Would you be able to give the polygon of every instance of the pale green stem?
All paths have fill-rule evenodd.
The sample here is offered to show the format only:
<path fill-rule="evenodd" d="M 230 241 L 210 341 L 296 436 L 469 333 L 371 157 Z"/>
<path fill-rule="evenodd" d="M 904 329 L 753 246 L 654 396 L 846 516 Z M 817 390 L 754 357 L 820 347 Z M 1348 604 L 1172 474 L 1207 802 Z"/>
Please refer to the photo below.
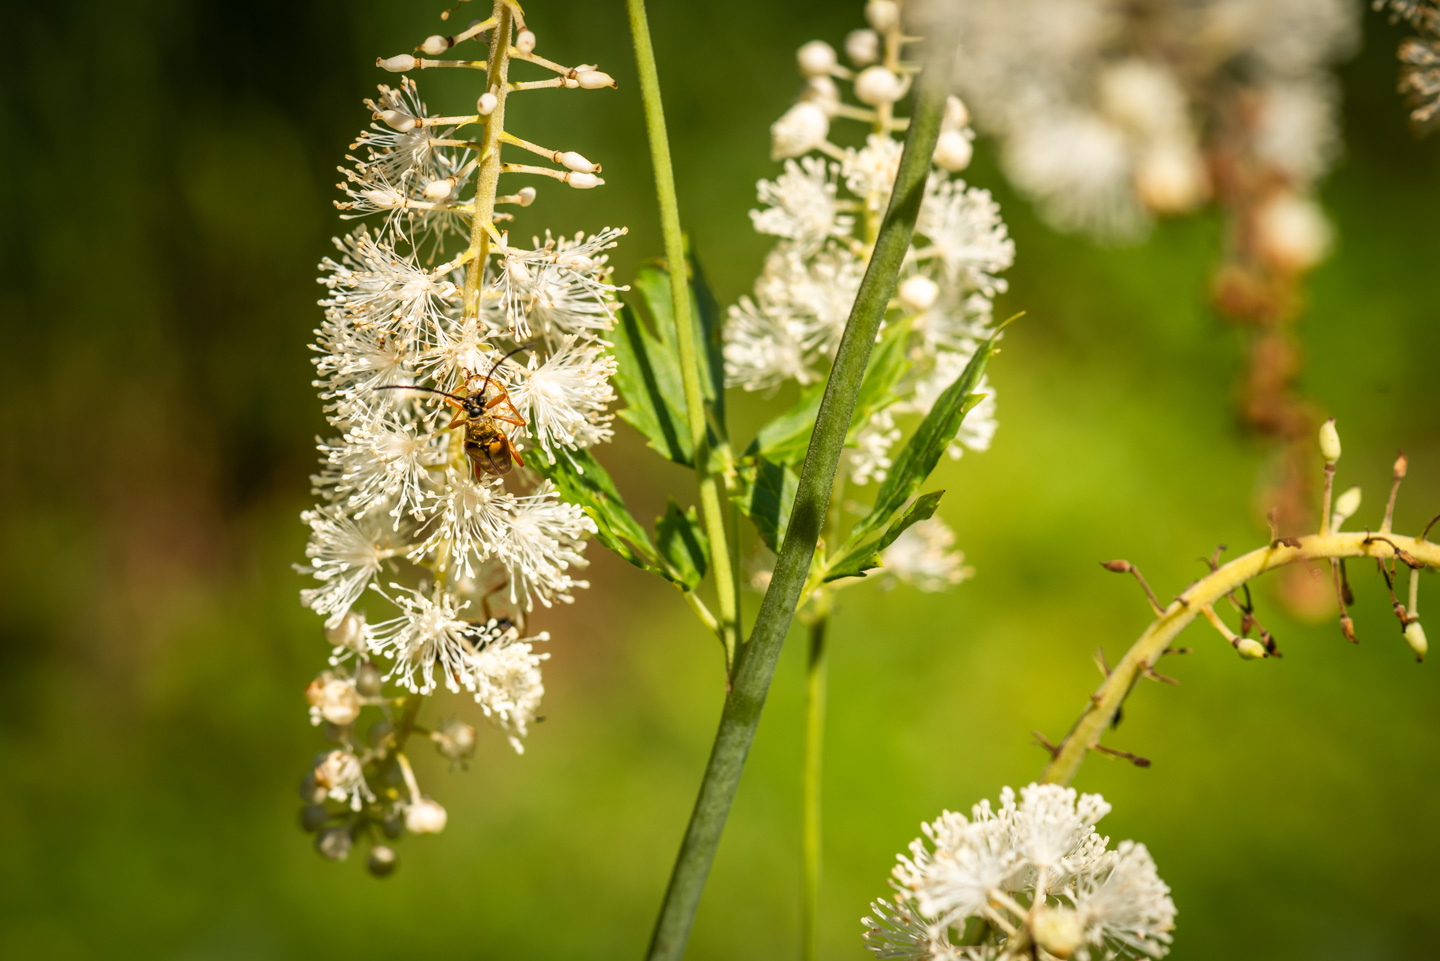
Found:
<path fill-rule="evenodd" d="M 1204 611 L 1261 573 L 1296 562 L 1357 557 L 1389 558 L 1397 556 L 1397 548 L 1429 567 L 1440 567 L 1440 545 L 1396 534 L 1379 536 L 1361 532 L 1319 534 L 1298 538 L 1299 547 L 1276 543 L 1241 556 L 1191 585 L 1171 602 L 1116 665 L 1092 697 L 1083 714 L 1057 748 L 1040 781 L 1068 785 L 1090 750 L 1094 749 L 1135 684 L 1152 669 L 1176 636 Z"/>
<path fill-rule="evenodd" d="M 471 248 L 475 252 L 467 267 L 464 291 L 464 316 L 468 319 L 478 317 L 484 272 L 490 250 L 491 239 L 489 231 L 493 217 L 499 176 L 501 172 L 501 145 L 507 96 L 507 82 L 513 13 L 506 0 L 496 0 L 494 7 L 495 28 L 487 68 L 487 90 L 494 90 L 497 99 L 495 107 L 484 121 L 483 133 L 478 145 L 478 162 L 475 197 L 472 213 Z"/>
<path fill-rule="evenodd" d="M 937 38 L 933 60 L 921 75 L 915 112 L 898 169 L 892 199 L 837 350 L 800 475 L 789 523 L 751 636 L 739 657 L 699 792 L 666 892 L 647 957 L 653 960 L 678 961 L 682 954 L 760 716 L 778 658 L 796 610 L 825 520 L 831 490 L 869 356 L 913 234 L 939 130 L 954 44 Z"/>
<path fill-rule="evenodd" d="M 711 472 L 705 407 L 696 352 L 687 271 L 676 191 L 654 53 L 650 38 L 644 0 L 627 0 L 651 151 L 670 283 L 683 389 L 699 487 L 701 514 L 709 541 L 725 652 L 727 677 L 733 672 L 739 641 L 739 598 L 736 573 L 732 563 L 723 508 L 723 478 Z"/>
<path fill-rule="evenodd" d="M 816 961 L 818 954 L 818 915 L 822 868 L 821 786 L 826 688 L 826 637 L 829 617 L 825 610 L 810 624 L 807 670 L 802 799 L 802 957 L 805 961 Z"/>

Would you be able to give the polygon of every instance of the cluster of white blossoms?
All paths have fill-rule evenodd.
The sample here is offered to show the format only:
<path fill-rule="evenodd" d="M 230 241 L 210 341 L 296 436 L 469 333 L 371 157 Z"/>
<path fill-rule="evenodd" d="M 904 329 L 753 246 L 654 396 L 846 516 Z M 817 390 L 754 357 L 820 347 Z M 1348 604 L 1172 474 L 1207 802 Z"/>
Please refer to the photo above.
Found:
<path fill-rule="evenodd" d="M 520 90 L 613 87 L 613 79 L 592 66 L 566 67 L 542 57 L 517 5 L 497 0 L 493 15 L 453 36 L 430 36 L 415 50 L 432 56 L 466 41 L 489 48 L 484 60 L 446 61 L 402 54 L 377 63 L 396 74 L 445 65 L 485 69 L 473 112 L 458 116 L 431 115 L 409 75 L 366 102 L 373 121 L 352 146 L 342 184 L 344 217 L 371 219 L 335 242 L 339 255 L 321 262 L 325 317 L 316 335 L 318 386 L 331 432 L 319 445 L 322 467 L 312 480 L 320 503 L 302 516 L 311 533 L 304 572 L 315 579 L 301 599 L 321 617 L 332 648 L 331 667 L 309 687 L 312 715 L 342 747 L 315 769 L 314 791 L 359 813 L 384 793 L 371 779 L 406 772 L 393 810 L 435 804 L 419 795 L 401 751 L 415 724 L 410 702 L 443 686 L 468 693 L 518 750 L 543 694 L 537 636 L 522 637 L 520 629 L 535 606 L 571 601 L 594 522 L 531 468 L 610 439 L 615 362 L 606 349 L 617 306 L 606 255 L 624 229 L 512 245 L 499 206 L 529 207 L 538 195 L 533 185 L 500 192 L 501 175 L 545 176 L 579 189 L 600 185 L 599 167 L 578 153 L 540 147 L 505 131 L 507 99 Z M 362 748 L 352 733 L 362 705 L 381 708 L 387 732 Z M 508 70 L 519 61 L 540 67 L 549 79 L 511 81 Z M 556 167 L 502 160 L 501 148 L 551 159 Z M 457 742 L 473 746 L 473 733 L 440 749 L 457 760 Z M 444 823 L 417 815 L 411 831 Z"/>
<path fill-rule="evenodd" d="M 899 165 L 905 121 L 895 117 L 895 107 L 909 92 L 913 65 L 902 60 L 903 46 L 915 39 L 902 33 L 902 6 L 893 0 L 873 0 L 864 7 L 869 27 L 851 32 L 844 43 L 846 64 L 831 45 L 817 39 L 800 46 L 796 59 L 805 82 L 798 100 L 772 127 L 772 158 L 785 161 L 780 176 L 757 184 L 761 208 L 750 212 L 756 231 L 778 238 L 750 295 L 730 307 L 724 352 L 728 385 L 768 391 L 789 380 L 805 386 L 822 381 L 834 355 L 878 233 Z M 902 432 L 896 418 L 927 414 L 939 396 L 963 371 L 979 343 L 993 332 L 992 298 L 1007 287 L 1000 274 L 1014 262 L 1014 247 L 991 194 L 955 176 L 971 163 L 973 136 L 964 104 L 953 96 L 948 103 L 914 237 L 881 336 L 903 330 L 906 370 L 886 406 L 852 437 L 845 468 L 854 484 L 883 480 Z M 996 428 L 994 388 L 982 381 L 985 400 L 969 414 L 949 453 L 987 449 Z M 861 144 L 843 147 L 830 141 L 834 121 L 851 121 L 870 130 Z M 894 557 L 921 557 L 920 543 L 934 544 L 938 520 L 929 525 L 932 537 L 911 536 L 909 550 L 897 544 Z M 948 584 L 959 580 L 965 568 L 953 560 L 939 577 Z M 848 85 L 857 104 L 842 98 L 841 83 Z M 918 570 L 918 577 L 933 585 L 934 577 Z"/>
<path fill-rule="evenodd" d="M 936 821 L 923 825 L 924 837 L 915 840 L 893 871 L 894 899 L 872 903 L 873 914 L 863 919 L 867 944 L 879 958 L 913 961 L 993 961 L 1002 957 L 1096 961 L 1119 958 L 1159 958 L 1168 952 L 1176 909 L 1145 845 L 1123 840 L 1115 850 L 1093 829 L 1111 808 L 1099 795 L 1078 795 L 1074 789 L 1051 784 L 1033 784 L 1021 790 L 1019 803 L 1009 788 L 1003 789 L 997 809 L 987 799 L 972 807 L 970 818 L 947 810 Z"/>
<path fill-rule="evenodd" d="M 1411 120 L 1421 131 L 1429 131 L 1440 125 L 1440 6 L 1433 0 L 1375 0 L 1375 8 L 1388 8 L 1395 17 L 1409 23 L 1418 33 L 1403 41 L 1399 49 L 1399 58 L 1402 64 L 1400 90 L 1407 95 L 1411 109 Z"/>
<path fill-rule="evenodd" d="M 1000 138 L 1004 168 L 1015 184 L 1038 200 L 1042 212 L 1055 226 L 1120 241 L 1143 234 L 1155 216 L 1195 209 L 1237 175 L 1237 162 L 1262 165 L 1272 182 L 1271 210 L 1260 213 L 1255 230 L 1276 232 L 1276 243 L 1296 248 L 1296 258 L 1319 259 L 1329 230 L 1309 194 L 1338 152 L 1337 87 L 1330 69 L 1356 46 L 1360 8 L 1353 0 L 1163 0 L 1139 5 L 1120 0 L 975 0 L 953 6 L 961 45 L 955 77 L 982 130 Z"/>

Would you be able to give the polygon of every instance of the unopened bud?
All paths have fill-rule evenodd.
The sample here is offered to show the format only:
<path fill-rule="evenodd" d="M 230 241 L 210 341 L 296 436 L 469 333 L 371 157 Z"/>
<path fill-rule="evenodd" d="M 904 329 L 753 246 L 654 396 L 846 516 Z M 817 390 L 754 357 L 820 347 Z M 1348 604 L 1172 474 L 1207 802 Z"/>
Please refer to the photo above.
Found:
<path fill-rule="evenodd" d="M 865 29 L 858 29 L 850 32 L 847 36 L 844 44 L 846 55 L 855 66 L 864 67 L 874 63 L 879 59 L 880 51 L 880 38 L 873 30 Z"/>
<path fill-rule="evenodd" d="M 343 826 L 333 826 L 322 829 L 316 834 L 315 849 L 321 856 L 334 861 L 344 861 L 348 856 L 352 846 L 352 841 L 348 829 Z"/>
<path fill-rule="evenodd" d="M 449 178 L 440 180 L 433 180 L 424 187 L 423 194 L 428 200 L 441 201 L 447 199 L 455 189 L 455 181 Z"/>
<path fill-rule="evenodd" d="M 534 200 L 537 194 L 536 189 L 532 186 L 526 186 L 517 192 L 516 196 L 518 200 L 519 205 L 528 207 Z"/>
<path fill-rule="evenodd" d="M 1330 418 L 1322 424 L 1319 433 L 1319 444 L 1322 455 L 1327 464 L 1333 464 L 1340 459 L 1342 451 L 1341 443 L 1336 426 L 1336 418 Z"/>
<path fill-rule="evenodd" d="M 353 682 L 335 676 L 327 671 L 310 683 L 306 690 L 306 696 L 316 716 L 329 723 L 341 726 L 351 724 L 358 717 L 361 708 L 360 697 Z"/>
<path fill-rule="evenodd" d="M 1083 927 L 1076 911 L 1071 908 L 1042 905 L 1035 909 L 1031 926 L 1031 932 L 1036 944 L 1055 957 L 1067 960 L 1083 943 Z"/>
<path fill-rule="evenodd" d="M 1338 530 L 1340 526 L 1357 512 L 1361 504 L 1362 496 L 1361 488 L 1357 485 L 1346 490 L 1335 499 L 1331 526 L 1332 530 Z"/>
<path fill-rule="evenodd" d="M 597 89 L 617 86 L 614 80 L 609 74 L 596 70 L 580 71 L 575 79 L 582 89 Z"/>
<path fill-rule="evenodd" d="M 829 75 L 838 65 L 837 53 L 830 44 L 820 40 L 812 40 L 802 45 L 797 52 L 797 62 L 802 76 L 809 77 Z"/>
<path fill-rule="evenodd" d="M 477 741 L 475 728 L 469 724 L 457 719 L 451 719 L 443 724 L 438 731 L 432 733 L 431 737 L 441 755 L 453 761 L 463 761 L 473 757 Z"/>
<path fill-rule="evenodd" d="M 417 124 L 416 118 L 401 111 L 390 109 L 382 111 L 378 114 L 379 118 L 392 128 L 399 132 L 404 133 L 408 132 L 415 128 Z"/>
<path fill-rule="evenodd" d="M 883 66 L 871 66 L 861 71 L 854 81 L 854 92 L 857 99 L 868 105 L 874 106 L 896 102 L 904 95 L 907 85 L 902 78 Z"/>
<path fill-rule="evenodd" d="M 328 797 L 327 789 L 319 785 L 316 779 L 313 769 L 302 780 L 299 790 L 300 797 L 308 804 L 320 804 Z"/>
<path fill-rule="evenodd" d="M 1118 573 L 1129 573 L 1132 569 L 1132 565 L 1128 562 L 1124 560 L 1114 560 L 1107 562 L 1101 562 L 1103 568 L 1111 572 Z"/>
<path fill-rule="evenodd" d="M 536 43 L 536 37 L 532 30 L 524 29 L 517 34 L 514 45 L 516 50 L 523 54 L 529 54 L 535 49 Z"/>
<path fill-rule="evenodd" d="M 841 101 L 839 89 L 834 80 L 828 76 L 815 76 L 807 79 L 805 84 L 800 94 L 800 100 L 815 103 L 824 109 L 827 115 L 833 115 Z"/>
<path fill-rule="evenodd" d="M 959 97 L 952 95 L 947 98 L 942 119 L 942 129 L 946 130 L 962 128 L 969 125 L 970 117 L 968 109 L 964 103 Z"/>
<path fill-rule="evenodd" d="M 299 816 L 299 822 L 302 829 L 307 833 L 313 833 L 321 829 L 329 818 L 329 813 L 323 804 L 306 804 L 301 810 Z"/>
<path fill-rule="evenodd" d="M 400 812 L 396 811 L 386 816 L 381 823 L 381 830 L 385 837 L 392 840 L 400 837 L 404 829 L 404 817 Z"/>
<path fill-rule="evenodd" d="M 377 845 L 372 847 L 367 860 L 367 868 L 371 874 L 377 877 L 386 877 L 394 871 L 398 863 L 398 857 L 395 851 L 387 845 Z"/>
<path fill-rule="evenodd" d="M 1236 644 L 1236 650 L 1242 659 L 1252 660 L 1264 658 L 1267 653 L 1265 646 L 1254 638 L 1242 638 Z"/>
<path fill-rule="evenodd" d="M 952 173 L 961 171 L 968 167 L 973 157 L 973 146 L 971 140 L 959 129 L 941 131 L 938 137 L 933 157 L 934 163 L 941 168 Z"/>
<path fill-rule="evenodd" d="M 1262 205 L 1255 217 L 1256 248 L 1265 260 L 1279 269 L 1292 272 L 1301 272 L 1316 266 L 1329 250 L 1333 232 L 1330 224 L 1317 204 L 1311 199 L 1286 193 L 1275 197 Z"/>
<path fill-rule="evenodd" d="M 917 274 L 909 277 L 900 283 L 897 293 L 900 303 L 912 311 L 919 312 L 927 310 L 937 301 L 940 287 L 930 278 L 922 274 Z"/>
<path fill-rule="evenodd" d="M 801 156 L 824 143 L 829 131 L 829 117 L 822 107 L 812 102 L 803 101 L 794 105 L 771 126 L 771 160 L 779 160 Z"/>
<path fill-rule="evenodd" d="M 365 662 L 357 668 L 355 676 L 355 685 L 359 694 L 365 697 L 375 697 L 380 695 L 382 688 L 382 676 L 380 670 L 373 663 Z"/>
<path fill-rule="evenodd" d="M 559 160 L 564 166 L 573 171 L 584 173 L 591 173 L 601 170 L 600 165 L 592 163 L 582 155 L 574 151 L 567 151 L 560 155 Z"/>
<path fill-rule="evenodd" d="M 344 789 L 361 780 L 363 776 L 359 759 L 346 750 L 334 750 L 324 756 L 314 770 L 314 778 L 317 786 L 328 791 L 334 789 Z"/>
<path fill-rule="evenodd" d="M 407 830 L 414 834 L 425 834 L 440 833 L 446 826 L 447 814 L 444 808 L 436 802 L 427 798 L 423 798 L 405 807 L 405 825 Z"/>
<path fill-rule="evenodd" d="M 417 64 L 416 58 L 406 53 L 388 58 L 377 58 L 376 65 L 386 71 L 398 73 L 413 70 Z"/>
<path fill-rule="evenodd" d="M 867 22 L 874 30 L 885 33 L 899 24 L 899 4 L 893 0 L 871 0 L 865 5 L 864 15 Z"/>
<path fill-rule="evenodd" d="M 476 106 L 477 112 L 481 116 L 489 116 L 494 110 L 498 104 L 498 98 L 494 93 L 487 91 L 478 98 Z"/>
<path fill-rule="evenodd" d="M 1341 617 L 1340 622 L 1343 634 L 1347 640 L 1353 644 L 1358 643 L 1358 639 L 1355 635 L 1353 621 L 1348 614 Z"/>
<path fill-rule="evenodd" d="M 452 44 L 452 40 L 447 37 L 439 35 L 430 35 L 417 49 L 429 56 L 436 56 L 448 50 Z"/>
<path fill-rule="evenodd" d="M 364 619 L 353 612 L 348 612 L 337 622 L 324 628 L 324 633 L 327 641 L 334 647 L 357 652 L 363 649 L 364 629 Z"/>
<path fill-rule="evenodd" d="M 565 177 L 565 182 L 578 189 L 590 189 L 601 185 L 605 182 L 602 178 L 590 173 L 578 173 L 572 172 Z"/>
<path fill-rule="evenodd" d="M 1417 660 L 1423 661 L 1428 649 L 1428 642 L 1424 631 L 1419 621 L 1415 620 L 1407 624 L 1404 630 L 1404 638 L 1417 656 Z"/>
<path fill-rule="evenodd" d="M 1408 460 L 1406 456 L 1403 452 L 1398 452 L 1396 461 L 1393 466 L 1393 479 L 1402 479 L 1406 476 L 1408 468 Z"/>
<path fill-rule="evenodd" d="M 1209 195 L 1210 185 L 1202 156 L 1192 145 L 1182 142 L 1164 142 L 1146 151 L 1139 160 L 1134 175 L 1134 184 L 1137 195 L 1147 208 L 1159 214 L 1177 214 L 1193 209 Z"/>

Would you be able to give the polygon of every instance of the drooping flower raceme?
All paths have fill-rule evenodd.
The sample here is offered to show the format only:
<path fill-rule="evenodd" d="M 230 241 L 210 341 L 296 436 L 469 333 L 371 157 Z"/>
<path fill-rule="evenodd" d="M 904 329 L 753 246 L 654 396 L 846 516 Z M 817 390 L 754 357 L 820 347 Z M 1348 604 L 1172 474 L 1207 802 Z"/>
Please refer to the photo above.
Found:
<path fill-rule="evenodd" d="M 490 47 L 484 60 L 445 61 L 400 54 L 377 64 L 403 77 L 366 102 L 373 120 L 352 145 L 337 204 L 346 219 L 362 219 L 321 264 L 325 317 L 316 335 L 317 385 L 330 426 L 313 486 L 320 502 L 303 516 L 311 532 L 303 602 L 321 616 L 333 650 L 330 667 L 307 690 L 313 717 L 339 745 L 307 780 L 308 826 L 326 823 L 328 802 L 344 802 L 348 835 L 360 838 L 367 822 L 431 833 L 444 826 L 444 808 L 420 794 L 403 748 L 415 730 L 420 696 L 444 689 L 468 694 L 519 751 L 543 695 L 538 645 L 548 634 L 522 635 L 533 609 L 573 600 L 594 522 L 536 472 L 571 452 L 610 440 L 613 361 L 605 337 L 614 325 L 615 292 L 606 258 L 624 229 L 511 242 L 509 210 L 528 207 L 538 194 L 532 185 L 503 190 L 516 176 L 550 178 L 583 190 L 601 185 L 600 167 L 576 152 L 543 148 L 504 129 L 519 116 L 511 94 L 538 88 L 598 89 L 614 82 L 592 66 L 569 68 L 539 56 L 518 7 L 501 1 L 488 18 L 451 37 L 431 36 L 416 49 L 428 58 L 466 41 Z M 428 108 L 409 72 L 450 65 L 485 67 L 472 111 L 441 116 Z M 457 719 L 437 746 L 452 760 L 473 753 L 473 731 Z M 362 707 L 380 708 L 382 733 L 363 745 L 354 734 Z M 549 79 L 510 81 L 516 62 L 534 65 Z M 327 827 L 321 853 L 349 852 Z M 512 152 L 535 154 L 557 166 L 519 162 Z M 379 857 L 387 871 L 395 864 L 392 853 Z"/>
<path fill-rule="evenodd" d="M 1021 790 L 1019 801 L 1008 787 L 1002 791 L 998 808 L 987 800 L 973 806 L 970 817 L 947 811 L 927 825 L 893 871 L 894 898 L 872 903 L 872 914 L 864 919 L 866 943 L 880 959 L 989 961 L 1005 956 L 1028 956 L 1032 945 L 1042 958 L 1072 958 L 1082 961 L 1119 958 L 1159 958 L 1168 952 L 1176 910 L 1144 844 L 1124 840 L 1115 848 L 1093 829 L 1111 808 L 1099 795 L 1080 795 L 1073 789 L 1050 784 L 1033 784 Z"/>
<path fill-rule="evenodd" d="M 776 178 L 758 183 L 759 208 L 750 212 L 755 230 L 777 238 L 751 293 L 729 309 L 724 352 L 727 383 L 753 391 L 773 390 L 786 381 L 817 390 L 832 360 L 874 245 L 899 165 L 905 123 L 894 111 L 909 91 L 912 66 L 902 61 L 901 5 L 890 2 L 867 5 L 871 28 L 854 31 L 844 44 L 849 67 L 829 44 L 816 40 L 800 46 L 796 59 L 805 82 L 798 100 L 771 128 L 773 159 L 784 162 Z M 1014 246 L 990 192 L 967 184 L 958 174 L 970 164 L 972 133 L 965 104 L 953 96 L 948 103 L 916 229 L 881 336 L 901 338 L 906 371 L 875 416 L 851 435 L 844 468 L 855 485 L 883 481 L 906 424 L 929 412 L 938 397 L 961 373 L 980 342 L 993 332 L 992 299 L 1007 286 L 1001 274 L 1014 262 Z M 946 538 L 937 518 L 890 552 L 884 561 L 925 561 L 914 573 L 927 590 L 958 581 L 969 572 L 957 558 L 936 568 L 935 548 Z M 979 389 L 988 398 L 967 416 L 962 432 L 948 448 L 951 457 L 988 448 L 995 429 L 994 388 L 983 380 Z M 832 123 L 854 121 L 869 128 L 863 143 L 842 148 L 830 139 Z M 841 84 L 848 86 L 858 104 L 842 99 Z M 907 581 L 910 567 L 901 565 L 892 573 Z"/>

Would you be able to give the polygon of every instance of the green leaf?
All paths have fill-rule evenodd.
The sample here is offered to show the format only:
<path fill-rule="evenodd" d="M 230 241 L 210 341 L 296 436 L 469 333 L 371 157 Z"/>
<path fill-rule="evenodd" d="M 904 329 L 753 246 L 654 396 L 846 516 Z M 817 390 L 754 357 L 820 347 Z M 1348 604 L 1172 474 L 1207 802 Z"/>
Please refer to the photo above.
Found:
<path fill-rule="evenodd" d="M 995 352 L 996 333 L 979 347 L 961 374 L 940 396 L 897 456 L 878 492 L 872 510 L 852 531 L 843 550 L 848 551 L 888 524 L 931 473 L 945 449 L 954 439 L 966 415 L 984 396 L 972 393 L 980 380 L 990 357 Z"/>
<path fill-rule="evenodd" d="M 882 566 L 880 554 L 907 529 L 918 522 L 934 515 L 944 491 L 940 490 L 923 495 L 915 500 L 904 514 L 896 520 L 877 538 L 851 551 L 828 565 L 823 579 L 827 582 L 847 577 L 865 577 L 866 571 Z"/>
<path fill-rule="evenodd" d="M 669 578 L 669 573 L 655 562 L 656 554 L 645 529 L 630 514 L 608 474 L 587 450 L 560 450 L 554 464 L 538 450 L 530 452 L 527 464 L 554 483 L 562 498 L 581 507 L 597 524 L 597 538 L 603 545 L 634 566 Z"/>
<path fill-rule="evenodd" d="M 698 358 L 702 365 L 701 379 L 707 402 L 714 412 L 713 424 L 725 425 L 725 371 L 723 355 L 724 335 L 724 319 L 720 307 L 709 286 L 699 260 L 692 250 L 689 255 L 690 269 L 690 288 L 692 300 L 692 313 L 697 325 Z"/>
<path fill-rule="evenodd" d="M 672 344 L 649 329 L 636 310 L 624 305 L 619 312 L 619 322 L 611 335 L 617 366 L 614 382 L 627 405 L 618 415 L 645 436 L 650 446 L 671 461 L 686 466 L 693 466 L 693 446 L 687 421 L 682 382 L 676 350 Z"/>
<path fill-rule="evenodd" d="M 764 543 L 773 551 L 777 551 L 787 529 L 798 486 L 798 476 L 788 466 L 761 458 L 742 468 L 738 474 L 742 489 L 731 499 L 737 508 L 754 523 Z"/>
<path fill-rule="evenodd" d="M 669 578 L 685 590 L 694 590 L 702 581 L 709 564 L 709 544 L 694 507 L 682 512 L 674 500 L 669 499 L 666 514 L 656 520 L 656 541 L 660 557 L 670 568 Z"/>

